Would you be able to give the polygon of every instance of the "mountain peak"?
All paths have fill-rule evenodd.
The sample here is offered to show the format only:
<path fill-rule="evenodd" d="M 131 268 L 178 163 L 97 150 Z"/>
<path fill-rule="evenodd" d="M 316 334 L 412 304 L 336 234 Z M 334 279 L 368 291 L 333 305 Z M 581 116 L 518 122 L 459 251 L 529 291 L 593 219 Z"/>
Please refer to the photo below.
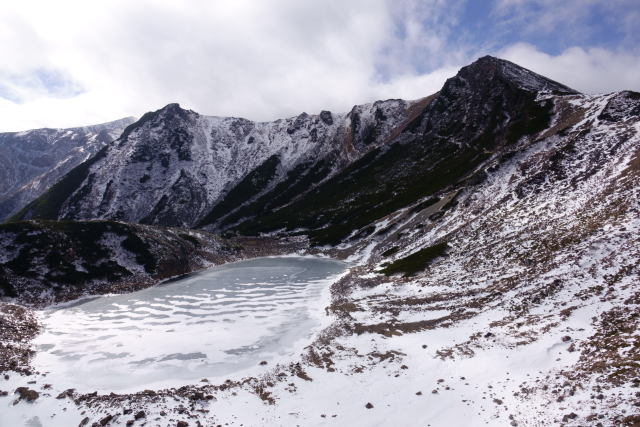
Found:
<path fill-rule="evenodd" d="M 459 78 L 485 86 L 489 82 L 499 80 L 505 83 L 530 92 L 550 92 L 556 94 L 577 94 L 579 92 L 567 86 L 552 80 L 509 61 L 499 58 L 487 55 L 479 58 L 474 62 L 460 69 L 460 70 L 454 79 Z"/>
<path fill-rule="evenodd" d="M 176 110 L 183 110 L 179 103 L 170 103 L 168 104 L 162 108 L 160 109 L 163 110 L 169 110 L 167 111 Z"/>

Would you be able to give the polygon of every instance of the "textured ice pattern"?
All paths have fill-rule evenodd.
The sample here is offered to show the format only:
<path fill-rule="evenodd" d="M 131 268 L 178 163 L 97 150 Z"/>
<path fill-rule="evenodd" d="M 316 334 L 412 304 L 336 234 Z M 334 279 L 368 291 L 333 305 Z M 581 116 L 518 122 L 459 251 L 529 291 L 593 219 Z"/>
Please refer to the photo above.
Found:
<path fill-rule="evenodd" d="M 312 312 L 328 282 L 344 269 L 344 263 L 316 258 L 286 257 L 282 258 L 265 258 L 231 264 L 130 294 L 104 296 L 44 312 L 42 316 L 44 331 L 37 340 L 38 354 L 35 359 L 35 367 L 41 371 L 50 371 L 49 378 L 57 384 L 64 383 L 79 390 L 111 390 L 142 389 L 157 386 L 192 382 L 205 378 L 225 375 L 254 366 L 275 356 L 285 356 L 299 347 L 295 344 L 308 338 L 317 321 Z"/>

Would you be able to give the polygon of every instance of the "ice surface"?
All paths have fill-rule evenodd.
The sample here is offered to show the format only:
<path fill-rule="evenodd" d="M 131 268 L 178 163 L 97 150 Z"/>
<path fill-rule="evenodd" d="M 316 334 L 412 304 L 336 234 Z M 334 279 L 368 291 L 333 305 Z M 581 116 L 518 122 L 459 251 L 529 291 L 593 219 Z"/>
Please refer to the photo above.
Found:
<path fill-rule="evenodd" d="M 333 277 L 344 269 L 344 263 L 325 259 L 288 257 L 284 258 L 264 258 L 230 264 L 130 294 L 105 296 L 81 301 L 75 304 L 47 310 L 40 315 L 45 330 L 35 341 L 38 351 L 34 361 L 35 369 L 48 373 L 48 381 L 63 389 L 72 387 L 82 391 L 129 391 L 196 382 L 202 378 L 226 375 L 257 365 L 260 361 L 285 356 L 294 349 L 296 341 L 307 338 L 316 323 L 309 312 Z"/>

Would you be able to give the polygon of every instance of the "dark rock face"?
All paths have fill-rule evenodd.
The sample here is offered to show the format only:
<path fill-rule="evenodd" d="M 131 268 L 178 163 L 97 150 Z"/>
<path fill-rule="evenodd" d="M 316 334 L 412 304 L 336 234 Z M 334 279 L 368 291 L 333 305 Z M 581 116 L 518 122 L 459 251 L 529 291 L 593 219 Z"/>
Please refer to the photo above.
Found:
<path fill-rule="evenodd" d="M 609 101 L 598 118 L 599 120 L 603 120 L 611 122 L 619 122 L 628 118 L 636 117 L 640 117 L 640 93 L 631 91 L 623 91 L 613 96 Z"/>
<path fill-rule="evenodd" d="M 330 111 L 323 110 L 320 114 L 320 118 L 324 124 L 325 123 L 327 125 L 332 125 L 333 123 L 333 119 L 332 115 Z"/>
<path fill-rule="evenodd" d="M 128 282 L 132 278 L 142 286 L 145 282 L 187 273 L 203 266 L 210 261 L 221 260 L 234 254 L 234 249 L 226 245 L 222 240 L 203 232 L 185 232 L 185 230 L 159 228 L 108 221 L 68 222 L 42 221 L 36 222 L 24 221 L 0 225 L 0 239 L 3 243 L 4 262 L 0 266 L 0 296 L 18 297 L 24 302 L 40 303 L 41 298 L 51 298 L 49 302 L 69 299 L 88 291 L 99 291 L 102 286 L 115 289 L 120 282 L 125 290 Z M 50 291 L 50 295 L 42 296 L 43 289 Z"/>
<path fill-rule="evenodd" d="M 15 391 L 15 393 L 19 395 L 18 399 L 28 401 L 26 402 L 31 402 L 39 398 L 39 393 L 26 387 L 18 387 Z"/>

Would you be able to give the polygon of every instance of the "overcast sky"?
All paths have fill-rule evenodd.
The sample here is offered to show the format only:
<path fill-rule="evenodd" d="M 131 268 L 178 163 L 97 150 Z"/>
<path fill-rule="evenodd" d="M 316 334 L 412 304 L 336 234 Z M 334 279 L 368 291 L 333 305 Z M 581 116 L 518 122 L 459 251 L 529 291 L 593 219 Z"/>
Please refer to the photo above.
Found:
<path fill-rule="evenodd" d="M 587 93 L 597 93 L 640 88 L 640 1 L 636 0 L 387 0 L 135 0 L 38 0 L 2 1 L 0 13 L 0 132 L 43 127 L 67 127 L 104 122 L 157 109 L 173 101 L 206 115 L 240 116 L 256 120 L 268 120 L 324 110 L 347 111 L 355 104 L 390 98 L 416 99 L 438 91 L 445 79 L 476 58 L 488 54 L 503 57 Z"/>

